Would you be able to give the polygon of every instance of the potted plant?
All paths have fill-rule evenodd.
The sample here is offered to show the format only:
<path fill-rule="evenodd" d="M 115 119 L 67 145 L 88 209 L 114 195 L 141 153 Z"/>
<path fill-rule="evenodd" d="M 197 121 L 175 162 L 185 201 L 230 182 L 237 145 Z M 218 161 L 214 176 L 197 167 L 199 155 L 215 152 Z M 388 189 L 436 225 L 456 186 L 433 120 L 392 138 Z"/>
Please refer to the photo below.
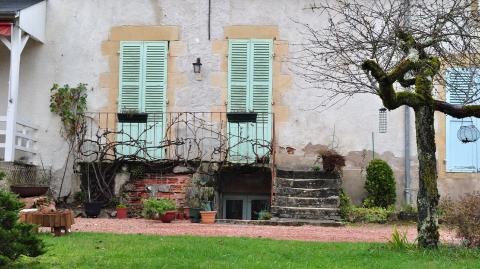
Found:
<path fill-rule="evenodd" d="M 322 158 L 322 163 L 324 171 L 329 173 L 342 171 L 341 170 L 341 168 L 345 166 L 345 157 L 341 155 L 337 152 L 334 150 L 328 150 L 320 154 Z"/>
<path fill-rule="evenodd" d="M 117 214 L 117 218 L 120 219 L 126 219 L 128 214 L 128 209 L 126 205 L 121 203 L 116 206 Z"/>
<path fill-rule="evenodd" d="M 134 109 L 129 109 L 131 110 L 122 110 L 122 112 L 118 113 L 117 114 L 118 121 L 122 123 L 146 123 L 148 118 L 148 114 L 146 113 L 141 113 Z"/>
<path fill-rule="evenodd" d="M 163 199 L 150 198 L 144 201 L 144 207 L 142 211 L 142 215 L 146 218 L 153 219 L 159 219 L 165 223 L 169 223 L 175 219 L 176 212 L 175 210 L 176 206 L 174 201 L 170 199 Z"/>
<path fill-rule="evenodd" d="M 208 202 L 213 200 L 214 192 L 213 187 L 207 187 L 196 184 L 192 184 L 186 187 L 185 190 L 186 203 L 189 209 L 189 217 L 192 223 L 200 223 L 201 211 L 207 211 L 206 205 Z"/>
<path fill-rule="evenodd" d="M 214 224 L 215 222 L 216 215 L 217 211 L 212 210 L 212 203 L 213 202 L 209 201 L 204 204 L 204 211 L 200 211 L 201 219 L 201 223 L 204 224 Z"/>
<path fill-rule="evenodd" d="M 90 177 L 88 174 L 87 179 L 87 196 L 88 200 L 84 202 L 85 215 L 86 213 L 87 217 L 96 218 L 100 213 L 103 206 L 103 202 L 97 201 L 93 201 L 91 195 Z"/>
<path fill-rule="evenodd" d="M 179 207 L 178 209 L 177 207 L 177 211 L 176 218 L 178 220 L 183 220 L 184 218 L 184 209 L 183 207 Z"/>

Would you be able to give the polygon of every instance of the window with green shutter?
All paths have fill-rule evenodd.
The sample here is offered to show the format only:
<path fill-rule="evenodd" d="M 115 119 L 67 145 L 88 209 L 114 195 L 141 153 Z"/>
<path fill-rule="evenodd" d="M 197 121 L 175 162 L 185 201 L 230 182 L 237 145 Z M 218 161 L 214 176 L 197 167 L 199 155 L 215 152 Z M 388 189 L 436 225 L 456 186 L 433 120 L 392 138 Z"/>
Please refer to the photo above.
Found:
<path fill-rule="evenodd" d="M 168 43 L 163 41 L 153 42 L 129 41 L 121 42 L 120 51 L 120 69 L 119 92 L 118 108 L 119 112 L 141 112 L 149 114 L 147 123 L 118 123 L 117 128 L 120 133 L 118 139 L 126 143 L 116 148 L 119 153 L 125 155 L 137 155 L 143 157 L 149 157 L 157 159 L 163 157 L 163 150 L 158 148 L 163 140 L 164 133 L 166 104 L 167 64 Z"/>
<path fill-rule="evenodd" d="M 448 172 L 478 172 L 479 162 L 478 158 L 480 151 L 477 142 L 469 143 L 463 143 L 457 138 L 457 133 L 461 126 L 465 126 L 474 125 L 480 129 L 480 121 L 476 118 L 457 119 L 446 115 L 446 168 Z M 453 68 L 447 70 L 446 76 L 447 84 L 446 98 L 448 103 L 461 105 L 468 103 L 477 97 L 473 96 L 478 90 L 475 89 L 479 79 L 479 69 L 471 68 Z"/>
<path fill-rule="evenodd" d="M 273 41 L 260 39 L 242 40 L 234 40 L 229 40 L 228 91 L 228 112 L 257 112 L 257 119 L 256 123 L 229 123 L 228 129 L 229 133 L 230 153 L 230 160 L 238 162 L 250 162 L 255 160 L 255 157 L 262 157 L 267 155 L 272 136 L 271 130 L 272 122 L 271 106 L 272 94 L 272 73 Z"/>

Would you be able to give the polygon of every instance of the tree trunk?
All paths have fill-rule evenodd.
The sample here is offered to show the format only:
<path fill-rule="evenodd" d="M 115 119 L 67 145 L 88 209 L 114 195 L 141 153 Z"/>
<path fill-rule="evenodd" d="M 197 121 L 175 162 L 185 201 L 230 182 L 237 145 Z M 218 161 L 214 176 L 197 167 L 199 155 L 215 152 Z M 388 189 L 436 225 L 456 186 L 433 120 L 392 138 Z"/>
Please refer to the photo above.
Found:
<path fill-rule="evenodd" d="M 417 232 L 418 230 L 418 243 L 420 247 L 433 248 L 437 248 L 439 239 L 438 224 L 437 208 L 439 200 L 439 196 L 437 186 L 436 153 L 434 122 L 434 109 L 429 104 L 415 108 L 415 114 L 416 132 L 419 167 L 419 189 L 417 197 L 418 217 Z"/>

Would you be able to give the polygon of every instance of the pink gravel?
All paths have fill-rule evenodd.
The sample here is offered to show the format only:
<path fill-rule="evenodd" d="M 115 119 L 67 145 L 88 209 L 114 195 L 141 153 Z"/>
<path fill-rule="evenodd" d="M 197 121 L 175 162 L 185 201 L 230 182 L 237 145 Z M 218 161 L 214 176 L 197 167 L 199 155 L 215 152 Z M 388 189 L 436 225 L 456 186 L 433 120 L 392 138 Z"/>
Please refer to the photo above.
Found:
<path fill-rule="evenodd" d="M 122 220 L 114 219 L 96 219 L 76 218 L 75 223 L 72 227 L 72 232 L 94 232 L 128 234 L 149 234 L 166 236 L 175 235 L 216 236 L 263 238 L 268 238 L 280 240 L 295 240 L 329 242 L 386 242 L 391 236 L 394 226 L 392 225 L 357 225 L 337 227 L 299 226 L 300 227 L 277 226 L 218 224 L 209 225 L 207 224 L 195 224 L 187 222 L 175 222 L 168 224 L 157 221 L 141 219 L 126 219 Z M 408 238 L 413 241 L 417 237 L 416 227 L 412 225 L 396 226 L 399 231 L 407 231 Z M 441 240 L 445 242 L 456 242 L 455 237 L 452 231 L 441 229 Z"/>

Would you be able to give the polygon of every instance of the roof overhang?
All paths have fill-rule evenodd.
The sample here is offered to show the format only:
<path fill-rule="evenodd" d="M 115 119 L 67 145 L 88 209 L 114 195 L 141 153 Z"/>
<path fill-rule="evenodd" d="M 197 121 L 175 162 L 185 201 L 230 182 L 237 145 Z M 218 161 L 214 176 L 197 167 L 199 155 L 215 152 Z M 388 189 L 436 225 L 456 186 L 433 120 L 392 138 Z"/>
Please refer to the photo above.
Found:
<path fill-rule="evenodd" d="M 21 29 L 28 34 L 32 38 L 43 43 L 45 40 L 46 9 L 46 0 L 0 0 L 0 20 L 13 22 Z"/>

